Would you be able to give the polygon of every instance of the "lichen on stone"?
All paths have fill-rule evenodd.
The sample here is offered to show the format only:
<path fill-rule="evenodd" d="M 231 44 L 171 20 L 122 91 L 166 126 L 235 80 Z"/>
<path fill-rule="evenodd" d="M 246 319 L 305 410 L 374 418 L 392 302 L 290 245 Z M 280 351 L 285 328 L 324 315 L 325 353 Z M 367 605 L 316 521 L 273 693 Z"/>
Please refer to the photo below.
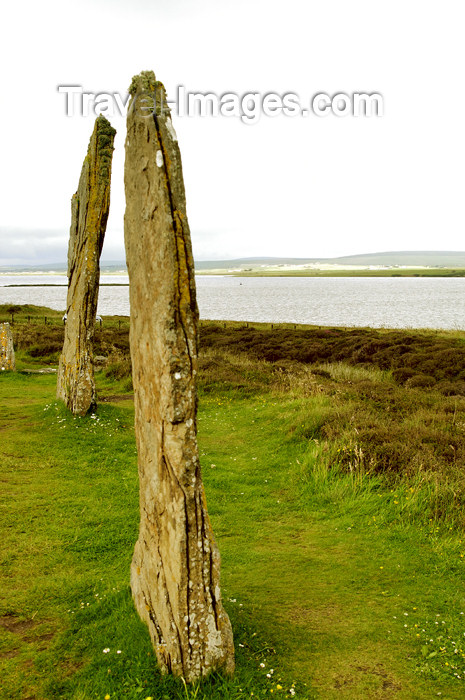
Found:
<path fill-rule="evenodd" d="M 15 371 L 16 368 L 15 363 L 15 355 L 14 350 L 13 337 L 9 323 L 2 323 L 0 326 L 0 371 Z"/>
<path fill-rule="evenodd" d="M 142 71 L 141 73 L 133 77 L 128 91 L 131 96 L 135 95 L 138 92 L 154 92 L 156 88 L 158 82 L 153 71 Z"/>
<path fill-rule="evenodd" d="M 100 115 L 96 120 L 82 168 L 77 192 L 72 196 L 71 205 L 72 212 L 68 253 L 68 287 L 65 334 L 64 343 L 59 365 L 57 381 L 57 394 L 74 414 L 83 415 L 95 406 L 96 400 L 92 347 L 97 306 L 100 270 L 99 263 L 109 212 L 111 167 L 115 130 L 104 116 Z"/>
<path fill-rule="evenodd" d="M 135 396 L 135 424 L 138 447 L 140 481 L 140 529 L 131 567 L 131 586 L 137 610 L 148 626 L 160 668 L 192 681 L 215 670 L 232 673 L 234 668 L 234 647 L 230 621 L 222 605 L 219 582 L 219 556 L 207 511 L 196 438 L 198 313 L 193 261 L 179 148 L 169 116 L 169 108 L 161 108 L 166 97 L 163 85 L 156 80 L 152 71 L 134 77 L 130 89 L 131 97 L 155 95 L 157 108 L 150 118 L 134 109 L 128 109 L 125 170 L 126 207 L 125 218 L 125 243 L 130 282 L 131 324 L 130 336 Z"/>
<path fill-rule="evenodd" d="M 132 98 L 129 109 L 138 109 L 146 115 L 153 114 L 158 115 L 169 114 L 169 108 L 165 89 L 163 83 L 157 80 L 153 71 L 144 71 L 133 77 L 128 91 Z"/>

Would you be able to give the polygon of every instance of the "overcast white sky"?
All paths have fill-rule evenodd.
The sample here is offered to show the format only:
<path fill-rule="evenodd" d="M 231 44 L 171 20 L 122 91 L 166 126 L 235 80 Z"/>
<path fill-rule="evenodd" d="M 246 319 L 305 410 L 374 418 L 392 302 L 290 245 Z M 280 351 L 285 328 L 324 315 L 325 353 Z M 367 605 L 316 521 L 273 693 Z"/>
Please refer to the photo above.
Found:
<path fill-rule="evenodd" d="M 0 149 L 0 265 L 62 261 L 66 259 L 71 197 L 76 190 L 95 115 L 66 117 L 64 96 L 56 91 L 59 84 L 79 84 L 87 92 L 117 92 L 124 96 L 134 74 L 152 68 L 172 97 L 180 83 L 189 91 L 297 93 L 303 103 L 316 93 L 380 92 L 386 109 L 383 118 L 262 117 L 254 126 L 230 117 L 173 117 L 181 148 L 194 255 L 198 260 L 254 256 L 318 257 L 391 250 L 464 250 L 465 92 L 462 85 L 465 56 L 463 0 L 239 0 L 27 0 L 3 5 L 0 44 L 2 72 Z M 123 234 L 124 199 L 123 178 L 125 119 L 119 116 L 110 119 L 117 130 L 113 165 L 111 207 L 103 259 L 124 259 Z"/>

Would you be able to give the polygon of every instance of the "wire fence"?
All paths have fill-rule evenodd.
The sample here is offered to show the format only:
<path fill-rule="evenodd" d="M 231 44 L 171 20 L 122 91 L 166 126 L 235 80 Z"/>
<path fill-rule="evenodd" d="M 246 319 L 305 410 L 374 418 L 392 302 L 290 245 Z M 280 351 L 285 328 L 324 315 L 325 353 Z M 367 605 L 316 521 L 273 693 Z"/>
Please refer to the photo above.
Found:
<path fill-rule="evenodd" d="M 221 320 L 213 320 L 201 319 L 199 324 L 201 329 L 203 327 L 214 326 L 229 329 L 237 328 L 254 330 L 255 329 L 278 329 L 297 330 L 331 328 L 327 326 L 308 324 L 284 323 L 272 323 L 247 321 Z M 8 314 L 3 313 L 0 317 L 0 323 L 9 323 L 12 325 L 23 325 L 64 326 L 66 322 L 61 315 L 27 315 L 14 313 Z M 101 317 L 97 316 L 96 323 L 96 328 L 109 328 L 121 330 L 129 330 L 130 325 L 130 321 L 129 317 L 121 317 L 107 316 Z M 353 330 L 353 327 L 334 327 L 334 330 Z"/>
<path fill-rule="evenodd" d="M 32 316 L 21 316 L 14 314 L 0 316 L 0 324 L 4 323 L 8 323 L 11 325 L 26 325 L 63 326 L 67 323 L 62 317 L 43 315 L 45 316 L 40 316 L 36 315 Z M 106 327 L 117 328 L 120 330 L 125 328 L 129 329 L 129 318 L 119 319 L 106 318 L 96 319 L 95 323 L 97 327 Z"/>

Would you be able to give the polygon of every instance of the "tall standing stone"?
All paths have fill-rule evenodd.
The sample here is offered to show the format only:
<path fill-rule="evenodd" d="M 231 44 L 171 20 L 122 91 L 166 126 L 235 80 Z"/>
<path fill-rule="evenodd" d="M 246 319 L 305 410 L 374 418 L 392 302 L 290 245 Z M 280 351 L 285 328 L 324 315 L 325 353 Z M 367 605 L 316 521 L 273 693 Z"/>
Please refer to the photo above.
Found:
<path fill-rule="evenodd" d="M 9 323 L 2 323 L 0 326 L 0 371 L 15 371 L 15 359 L 13 339 L 11 328 Z"/>
<path fill-rule="evenodd" d="M 159 664 L 163 671 L 181 675 L 189 682 L 218 669 L 231 674 L 234 669 L 234 648 L 230 621 L 223 608 L 219 583 L 220 559 L 207 512 L 196 438 L 196 392 L 198 316 L 193 261 L 179 148 L 168 109 L 163 85 L 155 80 L 154 72 L 144 72 L 134 78 L 130 90 L 132 96 L 128 111 L 125 170 L 126 211 L 125 216 L 125 242 L 130 284 L 131 325 L 130 332 L 135 400 L 135 422 L 140 478 L 140 529 L 131 567 L 131 585 L 136 607 L 142 619 L 147 622 Z M 149 113 L 155 101 L 157 106 L 154 114 Z"/>
<path fill-rule="evenodd" d="M 68 255 L 68 288 L 64 344 L 59 364 L 57 384 L 57 397 L 63 400 L 70 410 L 77 415 L 85 415 L 96 403 L 93 360 L 93 341 L 99 288 L 100 258 L 109 213 L 111 168 L 115 130 L 104 116 L 99 116 L 96 121 L 82 169 L 77 192 L 72 197 L 72 215 Z"/>

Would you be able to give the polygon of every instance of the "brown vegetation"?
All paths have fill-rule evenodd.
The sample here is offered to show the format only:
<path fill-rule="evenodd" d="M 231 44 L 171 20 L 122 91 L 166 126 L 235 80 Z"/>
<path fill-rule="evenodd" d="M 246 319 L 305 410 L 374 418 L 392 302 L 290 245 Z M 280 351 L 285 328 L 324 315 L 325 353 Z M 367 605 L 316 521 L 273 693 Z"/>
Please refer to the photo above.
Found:
<path fill-rule="evenodd" d="M 465 344 L 458 334 L 411 331 L 320 329 L 253 328 L 204 322 L 201 326 L 201 343 L 199 385 L 200 395 L 218 390 L 222 392 L 239 391 L 243 396 L 279 391 L 290 397 L 304 399 L 299 429 L 290 428 L 290 439 L 314 440 L 328 444 L 328 455 L 349 471 L 360 468 L 393 479 L 404 476 L 440 475 L 443 486 L 440 498 L 460 507 L 465 485 Z M 131 388 L 128 329 L 108 320 L 95 333 L 95 354 L 108 357 L 104 373 L 108 378 L 123 382 L 125 391 Z M 15 347 L 23 351 L 23 362 L 56 363 L 62 338 L 63 327 L 29 324 L 14 324 Z M 321 401 L 317 413 L 305 399 L 318 396 Z"/>
<path fill-rule="evenodd" d="M 201 343 L 202 347 L 228 348 L 234 352 L 246 353 L 252 357 L 273 362 L 285 360 L 308 364 L 327 362 L 343 362 L 357 366 L 374 367 L 385 370 L 392 370 L 394 379 L 401 385 L 410 380 L 410 385 L 426 387 L 435 386 L 446 395 L 453 393 L 465 394 L 465 383 L 457 380 L 465 380 L 465 339 L 450 337 L 440 333 L 430 332 L 364 329 L 315 328 L 290 330 L 279 328 L 271 329 L 243 327 L 225 329 L 219 325 L 210 324 L 202 326 Z"/>

